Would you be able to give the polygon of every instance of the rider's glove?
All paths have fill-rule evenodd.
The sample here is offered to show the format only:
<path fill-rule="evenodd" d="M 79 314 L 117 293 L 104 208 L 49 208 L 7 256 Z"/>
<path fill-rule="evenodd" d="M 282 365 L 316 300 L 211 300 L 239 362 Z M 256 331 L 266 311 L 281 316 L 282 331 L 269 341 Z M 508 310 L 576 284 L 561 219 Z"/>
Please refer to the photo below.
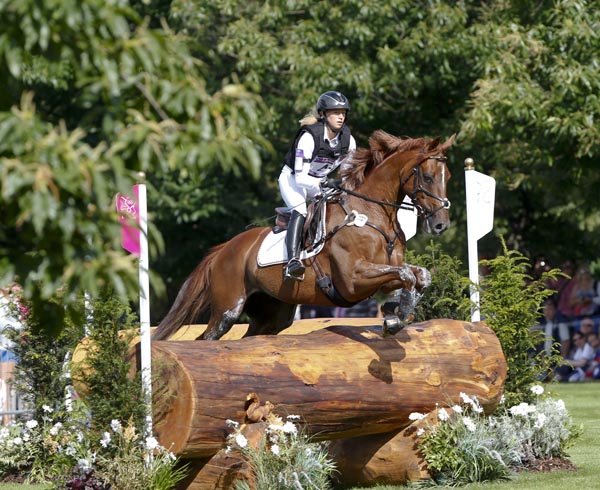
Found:
<path fill-rule="evenodd" d="M 342 178 L 328 178 L 322 183 L 322 187 L 327 188 L 331 188 L 335 189 L 340 187 L 342 182 Z"/>

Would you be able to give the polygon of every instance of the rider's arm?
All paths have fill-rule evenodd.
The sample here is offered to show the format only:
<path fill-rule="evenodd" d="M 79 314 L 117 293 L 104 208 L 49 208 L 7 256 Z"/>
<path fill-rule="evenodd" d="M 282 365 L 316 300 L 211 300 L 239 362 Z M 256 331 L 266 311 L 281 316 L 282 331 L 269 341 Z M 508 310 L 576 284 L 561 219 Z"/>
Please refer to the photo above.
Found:
<path fill-rule="evenodd" d="M 302 149 L 304 156 L 304 162 L 300 173 L 296 168 L 294 172 L 296 183 L 301 187 L 308 189 L 314 189 L 319 187 L 320 179 L 313 177 L 309 175 L 310 165 L 311 158 L 314 150 L 314 140 L 311 134 L 306 131 L 300 138 L 296 147 L 298 149 Z"/>

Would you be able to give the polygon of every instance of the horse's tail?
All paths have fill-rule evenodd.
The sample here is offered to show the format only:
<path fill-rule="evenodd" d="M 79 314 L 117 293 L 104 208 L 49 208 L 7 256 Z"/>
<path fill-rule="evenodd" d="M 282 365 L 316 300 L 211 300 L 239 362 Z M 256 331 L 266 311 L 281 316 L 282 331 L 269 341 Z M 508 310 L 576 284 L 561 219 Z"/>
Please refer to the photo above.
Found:
<path fill-rule="evenodd" d="M 210 281 L 210 275 L 211 265 L 213 261 L 225 244 L 221 244 L 211 249 L 209 253 L 203 260 L 194 270 L 186 280 L 179 292 L 174 303 L 164 319 L 161 321 L 153 335 L 152 340 L 166 340 L 181 327 L 194 321 L 200 314 L 208 309 L 210 305 L 210 298 L 208 294 L 208 288 Z"/>

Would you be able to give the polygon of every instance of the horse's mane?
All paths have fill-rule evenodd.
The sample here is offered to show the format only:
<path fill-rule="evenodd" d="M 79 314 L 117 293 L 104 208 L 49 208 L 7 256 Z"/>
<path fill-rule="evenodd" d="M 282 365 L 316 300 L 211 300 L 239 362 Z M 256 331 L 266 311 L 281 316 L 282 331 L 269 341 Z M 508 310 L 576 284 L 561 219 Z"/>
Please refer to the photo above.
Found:
<path fill-rule="evenodd" d="M 382 130 L 375 130 L 369 138 L 369 144 L 370 148 L 359 148 L 353 153 L 351 157 L 344 162 L 341 171 L 341 175 L 344 187 L 348 189 L 353 190 L 360 186 L 364 180 L 366 174 L 382 162 L 393 153 L 425 148 L 432 140 L 428 138 L 405 138 L 394 136 Z"/>

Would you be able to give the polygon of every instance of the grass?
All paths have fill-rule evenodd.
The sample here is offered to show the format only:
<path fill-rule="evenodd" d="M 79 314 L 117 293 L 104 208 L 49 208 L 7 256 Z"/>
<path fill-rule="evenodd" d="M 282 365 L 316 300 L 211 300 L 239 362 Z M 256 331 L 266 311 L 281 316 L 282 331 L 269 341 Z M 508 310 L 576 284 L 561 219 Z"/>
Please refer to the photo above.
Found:
<path fill-rule="evenodd" d="M 468 490 L 538 490 L 542 488 L 546 490 L 568 490 L 573 489 L 586 490 L 600 487 L 598 480 L 598 454 L 600 454 L 600 419 L 597 415 L 600 408 L 600 382 L 572 383 L 546 385 L 546 389 L 552 392 L 554 398 L 563 400 L 575 423 L 583 427 L 582 435 L 569 450 L 570 459 L 577 467 L 578 471 L 557 471 L 545 473 L 527 472 L 520 474 L 512 481 L 473 484 L 462 487 Z M 9 483 L 0 484 L 0 490 L 46 490 L 52 487 L 41 485 L 25 485 Z M 414 490 L 416 486 L 379 486 L 370 488 L 374 490 L 399 490 L 408 488 Z M 433 488 L 440 490 L 457 487 L 438 486 Z M 358 490 L 366 487 L 355 487 L 348 490 Z"/>
<path fill-rule="evenodd" d="M 462 487 L 468 490 L 538 490 L 542 488 L 546 490 L 568 490 L 573 489 L 586 490 L 600 487 L 598 469 L 598 454 L 600 454 L 600 419 L 597 414 L 600 409 L 600 383 L 596 382 L 572 383 L 545 385 L 546 390 L 551 392 L 554 399 L 562 399 L 575 423 L 583 427 L 582 434 L 568 451 L 571 462 L 577 466 L 577 471 L 529 472 L 520 473 L 515 479 L 508 481 L 472 484 Z M 399 486 L 380 485 L 372 488 L 374 490 L 388 490 L 415 489 L 417 485 Z M 457 487 L 435 486 L 436 490 L 448 489 Z M 348 490 L 357 490 L 364 487 L 354 487 Z"/>

